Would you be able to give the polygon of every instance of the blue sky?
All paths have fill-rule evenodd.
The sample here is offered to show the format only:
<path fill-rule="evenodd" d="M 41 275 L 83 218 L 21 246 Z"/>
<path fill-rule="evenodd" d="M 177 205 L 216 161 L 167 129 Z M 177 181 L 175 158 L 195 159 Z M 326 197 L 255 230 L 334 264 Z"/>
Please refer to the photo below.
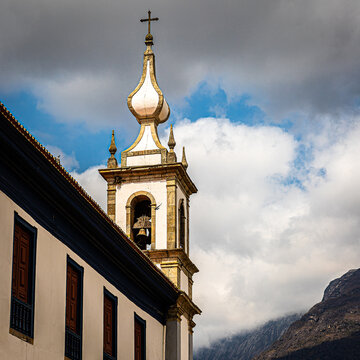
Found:
<path fill-rule="evenodd" d="M 58 147 L 68 154 L 74 154 L 79 164 L 77 170 L 81 172 L 92 166 L 105 163 L 108 157 L 108 152 L 111 130 L 115 127 L 118 152 L 130 145 L 137 135 L 136 128 L 126 137 L 128 130 L 126 125 L 122 127 L 116 124 L 112 126 L 101 126 L 101 124 L 96 128 L 89 128 L 84 122 L 75 120 L 72 122 L 62 123 L 56 118 L 42 109 L 37 98 L 29 92 L 22 91 L 10 93 L 0 94 L 2 101 L 19 121 L 44 145 L 49 145 Z M 199 84 L 194 92 L 188 96 L 179 104 L 172 107 L 172 114 L 168 122 L 175 124 L 177 119 L 188 119 L 193 122 L 200 118 L 213 117 L 227 118 L 236 123 L 240 123 L 252 126 L 262 125 L 266 123 L 266 115 L 259 107 L 249 104 L 250 95 L 237 96 L 229 101 L 225 91 L 219 87 L 213 89 L 204 81 Z M 128 121 L 136 124 L 136 120 L 128 110 L 122 117 L 128 117 Z M 287 127 L 288 123 L 276 124 L 283 128 Z M 161 133 L 168 124 L 158 129 Z"/>
<path fill-rule="evenodd" d="M 19 122 L 23 124 L 30 133 L 34 135 L 39 142 L 44 145 L 50 145 L 58 147 L 68 154 L 74 154 L 79 163 L 79 171 L 83 171 L 87 168 L 93 165 L 104 163 L 108 155 L 109 134 L 111 134 L 111 130 L 107 128 L 95 131 L 90 131 L 84 124 L 75 122 L 63 124 L 56 121 L 51 115 L 47 114 L 38 107 L 38 101 L 33 95 L 23 92 L 10 94 L 2 95 L 2 101 L 12 113 Z M 59 154 L 52 154 L 56 156 Z"/>

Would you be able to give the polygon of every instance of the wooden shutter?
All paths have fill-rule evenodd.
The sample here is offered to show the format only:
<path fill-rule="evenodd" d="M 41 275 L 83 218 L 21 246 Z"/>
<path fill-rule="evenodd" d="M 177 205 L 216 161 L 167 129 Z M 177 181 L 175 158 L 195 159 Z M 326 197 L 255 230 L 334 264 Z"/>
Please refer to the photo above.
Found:
<path fill-rule="evenodd" d="M 30 254 L 30 243 L 31 235 L 24 229 L 19 225 L 15 224 L 14 248 L 13 251 L 13 267 L 12 290 L 12 295 L 18 299 L 26 303 L 29 303 L 29 276 Z"/>
<path fill-rule="evenodd" d="M 77 324 L 78 316 L 78 303 L 79 299 L 78 296 L 79 278 L 79 274 L 71 265 L 67 265 L 67 278 L 66 301 L 66 326 L 71 330 L 76 333 L 78 333 L 78 328 Z"/>
<path fill-rule="evenodd" d="M 142 326 L 136 319 L 135 321 L 135 360 L 142 360 L 142 334 Z"/>
<path fill-rule="evenodd" d="M 112 356 L 114 356 L 113 351 L 113 341 L 116 339 L 113 339 L 114 331 L 113 326 L 114 318 L 113 320 L 114 308 L 114 304 L 112 300 L 107 296 L 105 294 L 104 299 L 104 336 L 103 334 L 104 340 L 104 352 Z"/>

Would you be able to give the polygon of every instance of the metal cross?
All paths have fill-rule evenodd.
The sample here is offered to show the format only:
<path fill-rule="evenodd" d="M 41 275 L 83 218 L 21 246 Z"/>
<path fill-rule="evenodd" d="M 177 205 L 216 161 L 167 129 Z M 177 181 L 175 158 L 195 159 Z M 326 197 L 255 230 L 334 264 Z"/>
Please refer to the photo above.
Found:
<path fill-rule="evenodd" d="M 140 19 L 140 22 L 146 22 L 147 20 L 148 24 L 148 32 L 150 35 L 150 27 L 151 21 L 158 21 L 159 19 L 158 17 L 154 18 L 151 18 L 151 12 L 149 9 L 148 14 L 148 18 L 142 19 Z"/>

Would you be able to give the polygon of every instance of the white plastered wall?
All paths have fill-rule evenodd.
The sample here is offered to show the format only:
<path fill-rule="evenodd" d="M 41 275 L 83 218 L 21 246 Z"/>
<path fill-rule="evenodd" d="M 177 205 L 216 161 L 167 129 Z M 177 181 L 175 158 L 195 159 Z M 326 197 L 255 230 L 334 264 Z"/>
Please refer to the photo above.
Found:
<path fill-rule="evenodd" d="M 152 165 L 161 164 L 161 154 L 149 154 L 147 155 L 143 155 L 131 156 L 127 157 L 126 166 L 133 166 Z"/>
<path fill-rule="evenodd" d="M 183 270 L 181 270 L 180 275 L 180 289 L 188 294 L 188 281 L 189 281 L 187 276 L 185 274 Z"/>
<path fill-rule="evenodd" d="M 83 291 L 83 359 L 90 360 L 103 359 L 103 291 L 104 285 L 118 300 L 118 358 L 130 359 L 134 358 L 134 311 L 146 321 L 146 359 L 163 359 L 163 325 L 142 310 L 133 303 L 78 256 L 43 228 L 31 217 L 4 194 L 0 191 L 0 229 L 2 230 L 0 260 L 0 359 L 21 360 L 25 359 L 48 360 L 64 360 L 65 336 L 66 269 L 67 255 L 84 268 Z M 19 339 L 9 333 L 13 245 L 14 217 L 15 211 L 31 225 L 37 228 L 35 297 L 34 341 L 33 345 Z"/>
<path fill-rule="evenodd" d="M 155 245 L 156 249 L 166 249 L 167 245 L 167 196 L 166 179 L 161 181 L 129 183 L 118 185 L 116 191 L 116 222 L 126 233 L 126 204 L 131 195 L 139 191 L 144 191 L 150 193 L 155 199 L 158 210 L 156 210 L 156 236 Z"/>
<path fill-rule="evenodd" d="M 150 125 L 146 125 L 144 128 L 144 132 L 142 137 L 138 144 L 130 151 L 140 151 L 149 150 L 158 149 L 158 147 L 155 142 L 152 135 L 151 131 L 151 127 Z"/>

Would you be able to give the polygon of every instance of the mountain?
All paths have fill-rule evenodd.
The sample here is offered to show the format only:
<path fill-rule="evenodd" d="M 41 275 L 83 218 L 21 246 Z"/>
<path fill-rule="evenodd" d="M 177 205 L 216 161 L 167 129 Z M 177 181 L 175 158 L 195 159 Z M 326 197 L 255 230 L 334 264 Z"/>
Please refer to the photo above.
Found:
<path fill-rule="evenodd" d="M 297 321 L 291 325 L 281 338 L 274 343 L 270 348 L 258 356 L 253 360 L 268 360 L 272 359 L 295 360 L 299 359 L 314 360 L 345 360 L 360 359 L 360 269 L 356 270 L 351 270 L 341 277 L 330 282 L 324 293 L 322 301 L 313 307 Z"/>
<path fill-rule="evenodd" d="M 266 324 L 254 330 L 235 335 L 231 337 L 221 339 L 212 344 L 210 348 L 202 348 L 195 352 L 194 356 L 194 360 L 250 360 L 254 355 L 258 354 L 272 344 L 275 340 L 279 338 L 284 331 L 288 328 L 291 323 L 300 318 L 300 314 L 293 314 L 279 319 L 267 322 Z"/>

